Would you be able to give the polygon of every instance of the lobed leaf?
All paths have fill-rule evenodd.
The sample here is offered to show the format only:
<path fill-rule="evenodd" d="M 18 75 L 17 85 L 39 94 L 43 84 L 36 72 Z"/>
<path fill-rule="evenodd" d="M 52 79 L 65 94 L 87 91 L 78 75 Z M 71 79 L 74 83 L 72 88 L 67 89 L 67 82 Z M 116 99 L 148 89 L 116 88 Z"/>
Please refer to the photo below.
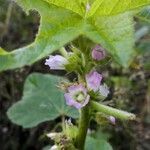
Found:
<path fill-rule="evenodd" d="M 27 13 L 30 10 L 34 10 L 38 11 L 41 17 L 39 31 L 34 42 L 26 47 L 20 48 L 11 52 L 7 52 L 1 49 L 0 56 L 0 70 L 12 69 L 24 66 L 25 65 L 30 65 L 35 62 L 55 51 L 76 38 L 81 35 L 86 36 L 94 42 L 100 44 L 110 52 L 117 62 L 126 67 L 129 65 L 134 55 L 134 27 L 133 16 L 132 12 L 124 12 L 129 10 L 149 4 L 149 0 L 145 0 L 125 1 L 114 0 L 98 1 L 90 1 L 91 7 L 89 14 L 92 13 L 89 18 L 88 18 L 84 12 L 85 10 L 82 5 L 86 6 L 87 2 L 86 0 L 70 1 L 70 3 L 66 0 L 29 0 L 15 0 Z M 99 6 L 97 7 L 92 7 L 93 6 Z"/>
<path fill-rule="evenodd" d="M 41 17 L 41 21 L 40 25 L 39 32 L 36 37 L 36 39 L 33 43 L 28 46 L 21 48 L 18 49 L 11 52 L 6 55 L 0 55 L 0 70 L 12 69 L 24 66 L 25 65 L 29 65 L 53 52 L 55 50 L 61 47 L 65 44 L 77 37 L 81 32 L 82 26 L 82 20 L 75 14 L 71 13 L 71 12 L 55 6 L 51 6 L 42 0 L 34 0 L 30 1 L 26 0 L 18 0 L 17 2 L 26 10 L 24 11 L 29 11 L 30 9 L 35 10 L 36 10 L 40 13 Z"/>
<path fill-rule="evenodd" d="M 52 120 L 62 115 L 65 115 L 73 117 L 77 117 L 78 115 L 77 111 L 74 109 L 70 107 L 66 106 L 63 93 L 62 92 L 58 90 L 57 86 L 59 81 L 62 80 L 61 78 L 56 76 L 50 75 L 43 75 L 38 73 L 34 73 L 29 76 L 26 80 L 24 88 L 23 96 L 21 100 L 15 104 L 8 110 L 7 114 L 11 121 L 26 128 L 33 127 L 44 121 Z"/>
<path fill-rule="evenodd" d="M 134 55 L 134 41 L 135 43 L 134 34 L 134 30 L 133 13 L 131 12 L 128 12 L 114 16 L 104 17 L 95 17 L 91 22 L 92 26 L 95 31 L 91 32 L 88 30 L 86 31 L 86 35 L 94 41 L 98 43 L 101 43 L 105 49 L 106 48 L 109 51 L 118 63 L 125 67 L 129 66 L 131 62 Z M 98 33 L 97 35 L 96 37 L 96 33 Z"/>

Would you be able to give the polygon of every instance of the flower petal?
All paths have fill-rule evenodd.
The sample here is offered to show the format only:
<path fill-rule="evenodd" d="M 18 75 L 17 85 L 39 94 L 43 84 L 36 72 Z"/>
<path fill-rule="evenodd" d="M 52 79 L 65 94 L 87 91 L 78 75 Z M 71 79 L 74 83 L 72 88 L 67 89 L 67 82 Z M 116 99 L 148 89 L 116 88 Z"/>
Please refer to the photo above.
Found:
<path fill-rule="evenodd" d="M 89 89 L 94 91 L 94 92 L 98 91 L 99 87 L 101 83 L 102 77 L 102 75 L 95 71 L 91 72 L 90 73 L 86 75 L 86 80 L 87 86 Z"/>
<path fill-rule="evenodd" d="M 70 93 L 65 93 L 64 95 L 66 102 L 67 105 L 72 106 L 74 105 L 74 100 L 72 96 L 71 97 Z"/>
<path fill-rule="evenodd" d="M 81 84 L 77 85 L 73 85 L 69 87 L 68 86 L 68 91 L 73 94 L 75 93 L 82 92 L 83 92 L 85 95 L 87 91 L 85 87 Z"/>

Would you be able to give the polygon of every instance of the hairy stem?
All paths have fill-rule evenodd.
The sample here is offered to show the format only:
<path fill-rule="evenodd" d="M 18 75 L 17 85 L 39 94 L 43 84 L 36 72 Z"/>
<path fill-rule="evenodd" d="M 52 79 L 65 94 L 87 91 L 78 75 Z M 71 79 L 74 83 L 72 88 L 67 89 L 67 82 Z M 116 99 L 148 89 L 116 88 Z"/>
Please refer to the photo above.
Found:
<path fill-rule="evenodd" d="M 76 141 L 76 146 L 78 149 L 79 150 L 84 150 L 84 148 L 87 132 L 90 119 L 90 110 L 88 104 L 86 107 L 82 108 L 79 122 L 79 129 Z"/>
<path fill-rule="evenodd" d="M 97 102 L 91 101 L 91 107 L 95 110 L 103 113 L 107 115 L 110 115 L 123 120 L 134 120 L 136 117 L 134 114 L 126 112 L 127 111 L 124 111 L 117 109 L 104 105 Z"/>

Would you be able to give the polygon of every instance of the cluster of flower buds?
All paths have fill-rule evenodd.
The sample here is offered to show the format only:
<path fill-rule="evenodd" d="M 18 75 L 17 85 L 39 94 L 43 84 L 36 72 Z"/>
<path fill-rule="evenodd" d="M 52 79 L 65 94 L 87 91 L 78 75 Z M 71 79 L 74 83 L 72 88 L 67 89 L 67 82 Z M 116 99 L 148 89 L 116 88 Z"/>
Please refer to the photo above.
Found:
<path fill-rule="evenodd" d="M 66 149 L 70 150 L 68 149 L 75 150 L 74 145 L 73 146 L 72 141 L 69 137 L 62 133 L 50 133 L 46 135 L 48 136 L 46 137 L 48 137 L 55 141 L 55 145 L 54 145 L 49 149 L 52 150 L 60 150 L 58 149 L 66 150 L 64 149 L 68 150 Z"/>
<path fill-rule="evenodd" d="M 73 144 L 72 145 L 73 141 L 77 135 L 77 127 L 72 124 L 71 119 L 68 120 L 65 120 L 63 127 L 63 132 L 57 132 L 49 133 L 48 132 L 47 137 L 53 140 L 54 142 L 55 140 L 55 145 L 54 145 L 49 149 L 52 150 L 58 150 L 60 149 L 65 150 L 69 149 L 67 150 L 76 150 Z"/>
<path fill-rule="evenodd" d="M 80 109 L 86 105 L 87 105 L 91 97 L 90 93 L 91 91 L 97 93 L 102 96 L 105 97 L 107 97 L 109 93 L 108 87 L 104 84 L 101 83 L 102 79 L 102 75 L 95 70 L 96 69 L 91 68 L 92 71 L 91 71 L 85 75 L 84 80 L 82 83 L 77 83 L 67 87 L 66 92 L 64 95 L 66 102 L 67 105 L 75 107 L 76 109 Z M 69 64 L 68 58 L 66 58 L 60 55 L 55 55 L 57 56 L 50 56 L 48 60 L 47 58 L 46 61 L 45 65 L 47 65 L 51 68 L 49 69 L 58 70 L 64 70 L 66 65 Z M 105 58 L 106 54 L 104 49 L 101 46 L 97 45 L 92 49 L 91 56 L 91 58 L 95 61 L 99 61 Z M 69 58 L 69 55 L 68 56 Z"/>

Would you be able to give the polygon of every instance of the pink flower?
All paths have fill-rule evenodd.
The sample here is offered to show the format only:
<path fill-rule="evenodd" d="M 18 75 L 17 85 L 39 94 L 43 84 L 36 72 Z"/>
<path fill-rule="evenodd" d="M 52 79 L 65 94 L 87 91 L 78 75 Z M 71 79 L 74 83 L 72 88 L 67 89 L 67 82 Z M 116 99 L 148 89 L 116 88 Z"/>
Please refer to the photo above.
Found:
<path fill-rule="evenodd" d="M 64 95 L 66 102 L 67 105 L 72 106 L 78 109 L 80 109 L 86 105 L 87 105 L 87 104 L 89 101 L 90 97 L 87 93 L 87 89 L 81 84 L 77 85 L 73 85 L 68 88 L 68 93 L 65 93 Z"/>
<path fill-rule="evenodd" d="M 105 51 L 101 46 L 97 45 L 93 48 L 92 53 L 92 58 L 95 60 L 99 61 L 105 58 L 106 54 Z"/>
<path fill-rule="evenodd" d="M 47 58 L 45 64 L 46 65 L 47 65 L 51 68 L 49 69 L 58 70 L 64 70 L 65 68 L 65 66 L 68 62 L 68 60 L 64 57 L 60 55 L 56 55 L 54 56 L 50 55 L 48 60 Z"/>
<path fill-rule="evenodd" d="M 94 92 L 98 91 L 101 83 L 102 77 L 102 75 L 95 71 L 91 72 L 90 73 L 86 75 L 86 80 L 87 86 L 89 90 L 93 90 Z"/>

